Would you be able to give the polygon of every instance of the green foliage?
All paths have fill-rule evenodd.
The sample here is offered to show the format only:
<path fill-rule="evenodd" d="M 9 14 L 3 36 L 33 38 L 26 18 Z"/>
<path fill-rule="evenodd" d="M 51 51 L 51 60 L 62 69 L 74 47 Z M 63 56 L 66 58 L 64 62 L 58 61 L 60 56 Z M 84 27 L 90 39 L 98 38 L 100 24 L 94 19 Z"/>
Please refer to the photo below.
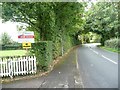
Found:
<path fill-rule="evenodd" d="M 9 44 L 5 45 L 2 45 L 2 50 L 18 50 L 22 49 L 22 44 Z"/>
<path fill-rule="evenodd" d="M 33 54 L 34 52 L 37 59 L 37 64 L 38 62 L 37 66 L 38 64 L 38 69 L 43 70 L 45 70 L 45 72 L 48 68 L 50 64 L 53 59 L 52 50 L 53 46 L 52 48 L 52 42 L 50 41 L 41 41 L 43 42 L 39 42 L 32 44 Z"/>
<path fill-rule="evenodd" d="M 71 37 L 69 36 L 64 36 L 63 41 L 64 41 L 63 44 L 64 49 L 63 47 L 63 52 L 65 52 L 69 49 L 71 49 L 69 48 L 73 46 L 71 42 L 73 42 Z"/>
<path fill-rule="evenodd" d="M 102 39 L 101 37 L 101 42 L 103 46 L 105 41 L 106 40 L 114 37 L 118 37 L 118 28 L 120 25 L 119 23 L 118 25 L 118 3 L 116 2 L 99 2 L 95 4 L 92 4 L 92 6 L 89 11 L 85 13 L 86 23 L 84 27 L 85 30 L 93 32 L 98 34 L 101 35 Z"/>
<path fill-rule="evenodd" d="M 11 37 L 7 34 L 9 33 L 4 32 L 3 34 L 2 32 L 1 39 L 1 44 L 3 45 L 10 44 L 12 42 Z"/>
<path fill-rule="evenodd" d="M 46 56 L 46 54 L 50 52 L 47 48 L 53 49 L 52 50 L 53 59 L 59 56 L 64 54 L 68 49 L 74 45 L 79 44 L 78 37 L 78 31 L 82 28 L 83 24 L 82 14 L 84 10 L 84 5 L 83 3 L 69 2 L 31 2 L 33 3 L 27 2 L 24 3 L 20 2 L 6 2 L 4 3 L 3 4 L 3 11 L 2 16 L 5 22 L 6 21 L 10 20 L 13 21 L 27 23 L 29 26 L 27 28 L 28 31 L 34 31 L 35 35 L 35 42 L 39 42 L 39 43 L 32 44 L 34 49 L 33 52 L 34 52 L 37 58 L 38 64 L 40 69 L 42 69 L 48 65 L 48 61 L 50 61 L 46 59 L 51 55 Z M 53 45 L 53 48 L 49 47 L 48 43 L 43 41 L 51 41 L 53 42 L 52 47 Z M 48 46 L 46 46 L 47 44 Z"/>
<path fill-rule="evenodd" d="M 115 49 L 117 48 L 112 48 L 101 46 L 103 47 L 99 47 L 105 50 L 107 50 L 113 52 L 120 53 L 120 48 Z"/>
<path fill-rule="evenodd" d="M 83 43 L 100 43 L 101 37 L 102 36 L 93 32 L 88 32 L 86 33 L 85 31 L 84 33 L 80 33 L 78 36 L 78 38 L 81 42 L 81 43 L 85 44 Z"/>
<path fill-rule="evenodd" d="M 105 42 L 105 47 L 116 49 L 120 48 L 120 39 L 116 38 L 111 38 L 113 39 L 107 40 Z"/>
<path fill-rule="evenodd" d="M 5 21 L 10 20 L 19 22 L 23 22 L 28 24 L 30 28 L 28 30 L 31 28 L 33 29 L 34 27 L 34 31 L 38 32 L 40 35 L 40 40 L 44 40 L 51 39 L 51 36 L 53 36 L 55 30 L 58 29 L 60 34 L 64 34 L 62 33 L 66 32 L 73 35 L 74 34 L 78 31 L 79 31 L 81 24 L 82 26 L 83 20 L 80 18 L 82 17 L 82 13 L 84 9 L 83 3 L 82 5 L 81 3 L 69 2 L 70 3 L 66 2 L 62 3 L 58 2 L 45 2 L 27 3 L 13 2 L 9 3 L 5 2 L 7 3 L 3 3 L 3 11 L 2 16 L 4 20 Z"/>

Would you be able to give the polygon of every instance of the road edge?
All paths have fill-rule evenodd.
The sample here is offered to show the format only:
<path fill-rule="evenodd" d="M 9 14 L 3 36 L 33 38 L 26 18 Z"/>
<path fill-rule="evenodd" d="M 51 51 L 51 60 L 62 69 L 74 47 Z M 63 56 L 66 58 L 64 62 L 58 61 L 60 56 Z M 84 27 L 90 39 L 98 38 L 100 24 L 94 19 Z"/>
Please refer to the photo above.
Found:
<path fill-rule="evenodd" d="M 81 75 L 80 74 L 78 61 L 78 59 L 77 55 L 78 57 L 77 48 L 75 52 L 76 54 L 76 70 L 74 78 L 75 82 L 75 88 L 84 88 L 84 86 Z"/>

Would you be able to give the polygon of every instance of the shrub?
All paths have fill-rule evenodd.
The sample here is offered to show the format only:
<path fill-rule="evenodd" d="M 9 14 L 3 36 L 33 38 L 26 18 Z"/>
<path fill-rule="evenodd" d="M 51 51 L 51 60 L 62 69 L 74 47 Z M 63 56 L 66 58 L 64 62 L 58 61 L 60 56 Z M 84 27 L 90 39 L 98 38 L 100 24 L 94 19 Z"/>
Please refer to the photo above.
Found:
<path fill-rule="evenodd" d="M 33 54 L 34 52 L 37 60 L 37 66 L 39 70 L 44 70 L 44 71 L 48 70 L 48 68 L 50 64 L 53 59 L 52 52 L 52 41 L 43 41 L 39 42 L 32 44 Z"/>
<path fill-rule="evenodd" d="M 45 41 L 42 41 L 32 44 L 31 52 L 33 53 L 29 55 L 31 55 L 35 54 L 35 55 L 37 58 L 38 71 L 40 68 L 40 70 L 44 70 L 44 71 L 48 70 L 48 68 L 52 60 L 57 58 L 58 57 L 62 55 L 62 46 L 63 48 L 63 54 L 69 49 L 73 46 L 81 43 L 79 42 L 81 41 L 76 40 L 76 38 L 74 36 L 66 35 L 67 34 L 63 35 L 62 40 L 61 37 L 59 34 L 54 35 L 56 36 L 51 37 L 51 40 L 47 41 L 49 40 Z"/>
<path fill-rule="evenodd" d="M 105 46 L 111 48 L 117 49 L 120 48 L 120 39 L 116 38 L 111 38 L 110 40 L 106 40 L 105 42 Z"/>
<path fill-rule="evenodd" d="M 10 45 L 6 44 L 8 45 L 2 45 L 2 50 L 11 50 L 22 49 L 22 44 L 8 44 Z"/>

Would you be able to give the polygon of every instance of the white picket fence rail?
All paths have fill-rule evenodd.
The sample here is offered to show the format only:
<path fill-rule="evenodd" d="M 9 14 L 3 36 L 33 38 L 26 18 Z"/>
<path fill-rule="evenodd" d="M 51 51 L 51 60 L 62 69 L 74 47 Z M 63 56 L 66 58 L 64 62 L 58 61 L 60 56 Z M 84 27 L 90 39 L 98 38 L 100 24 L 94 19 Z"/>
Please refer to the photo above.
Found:
<path fill-rule="evenodd" d="M 10 76 L 12 78 L 14 76 L 19 75 L 23 75 L 36 73 L 37 68 L 36 67 L 36 57 L 34 56 L 25 56 L 23 57 L 19 57 L 5 58 L 0 58 L 0 77 Z"/>

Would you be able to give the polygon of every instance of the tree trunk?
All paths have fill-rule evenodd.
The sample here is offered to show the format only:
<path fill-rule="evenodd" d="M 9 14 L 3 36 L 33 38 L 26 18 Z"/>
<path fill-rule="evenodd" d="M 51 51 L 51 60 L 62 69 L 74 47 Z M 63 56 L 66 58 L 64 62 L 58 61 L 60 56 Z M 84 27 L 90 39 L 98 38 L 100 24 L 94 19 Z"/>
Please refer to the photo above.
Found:
<path fill-rule="evenodd" d="M 105 35 L 104 34 L 100 35 L 102 36 L 101 41 L 100 41 L 102 46 L 104 46 L 105 39 Z"/>

